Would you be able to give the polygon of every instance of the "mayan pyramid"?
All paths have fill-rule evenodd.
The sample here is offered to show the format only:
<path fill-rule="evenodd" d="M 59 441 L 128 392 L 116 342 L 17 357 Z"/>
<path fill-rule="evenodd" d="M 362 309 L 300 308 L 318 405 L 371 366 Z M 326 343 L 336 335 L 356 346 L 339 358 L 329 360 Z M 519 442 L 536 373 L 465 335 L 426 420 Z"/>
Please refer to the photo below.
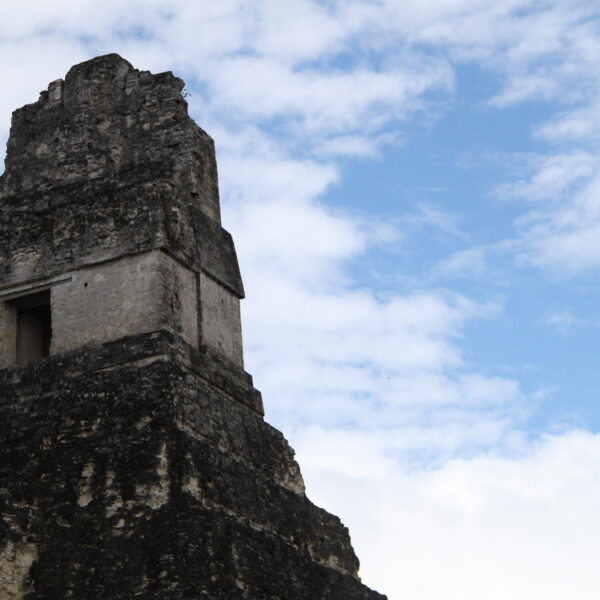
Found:
<path fill-rule="evenodd" d="M 385 598 L 361 584 L 348 531 L 338 519 L 309 502 L 293 452 L 280 432 L 264 422 L 261 396 L 244 370 L 239 304 L 244 292 L 232 238 L 221 226 L 214 141 L 188 116 L 182 80 L 170 74 L 139 71 L 113 53 L 72 67 L 64 80 L 53 81 L 37 102 L 14 111 L 4 173 L 0 178 L 0 562 L 0 600 L 129 600 L 133 599 L 372 600 Z"/>

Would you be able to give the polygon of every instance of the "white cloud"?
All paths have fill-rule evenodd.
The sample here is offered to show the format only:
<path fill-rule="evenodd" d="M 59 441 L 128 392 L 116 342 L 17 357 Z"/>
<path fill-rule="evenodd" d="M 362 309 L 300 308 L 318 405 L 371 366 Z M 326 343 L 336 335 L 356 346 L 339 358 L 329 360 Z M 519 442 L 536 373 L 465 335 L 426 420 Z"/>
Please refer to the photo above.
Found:
<path fill-rule="evenodd" d="M 536 156 L 520 157 L 530 164 L 535 173 L 528 179 L 520 179 L 508 184 L 498 187 L 496 191 L 501 198 L 512 199 L 523 199 L 529 201 L 541 201 L 545 203 L 570 197 L 576 189 L 576 186 L 587 182 L 598 168 L 598 157 L 588 152 L 582 151 L 545 156 Z"/>
<path fill-rule="evenodd" d="M 569 276 L 600 268 L 600 160 L 596 154 L 587 150 L 580 149 L 567 152 L 541 156 L 531 155 L 518 157 L 521 171 L 529 171 L 529 175 L 495 187 L 495 194 L 503 200 L 526 200 L 526 211 L 517 218 L 514 223 L 518 237 L 498 244 L 496 248 L 515 253 L 520 264 L 542 268 L 553 275 Z"/>
<path fill-rule="evenodd" d="M 412 225 L 431 227 L 439 230 L 453 237 L 464 239 L 467 237 L 460 229 L 453 214 L 447 211 L 431 205 L 422 203 L 417 206 L 417 211 L 409 215 L 404 219 L 407 224 Z"/>
<path fill-rule="evenodd" d="M 596 509 L 600 498 L 600 437 L 577 431 L 545 438 L 534 444 L 518 442 L 513 458 L 485 455 L 469 460 L 452 460 L 430 471 L 413 471 L 391 459 L 376 437 L 307 429 L 296 445 L 310 497 L 328 509 L 340 511 L 352 534 L 353 542 L 363 563 L 361 574 L 366 584 L 376 584 L 392 598 L 427 598 L 431 600 L 459 597 L 463 600 L 512 598 L 516 600 L 528 600 L 532 597 L 559 600 L 573 596 L 583 600 L 594 600 L 596 596 L 596 558 L 600 551 L 600 518 Z M 332 457 L 331 447 L 346 461 Z"/>
<path fill-rule="evenodd" d="M 480 248 L 470 248 L 453 253 L 449 258 L 441 260 L 434 268 L 433 273 L 434 277 L 479 277 L 488 270 L 487 262 L 484 250 Z"/>
<path fill-rule="evenodd" d="M 529 97 L 573 96 L 575 100 L 585 102 L 600 51 L 596 29 L 585 2 L 551 2 L 537 5 L 527 0 L 515 0 L 498 4 L 489 0 L 473 2 L 456 1 L 363 3 L 357 0 L 326 5 L 306 0 L 294 0 L 285 4 L 264 0 L 251 5 L 233 0 L 212 4 L 192 2 L 98 2 L 75 3 L 64 0 L 51 5 L 37 1 L 24 6 L 11 6 L 0 26 L 7 55 L 2 68 L 7 69 L 22 55 L 25 59 L 11 80 L 31 81 L 31 71 L 54 72 L 53 78 L 62 75 L 68 64 L 102 52 L 119 51 L 140 67 L 156 71 L 172 68 L 185 77 L 192 88 L 196 82 L 206 86 L 201 97 L 210 104 L 203 109 L 224 115 L 236 111 L 238 121 L 268 121 L 280 116 L 295 123 L 293 134 L 324 148 L 333 144 L 329 137 L 334 131 L 339 140 L 334 152 L 354 155 L 374 152 L 390 125 L 427 106 L 425 94 L 451 91 L 455 79 L 450 61 L 475 61 L 502 74 L 505 84 L 495 100 L 502 105 Z M 70 60 L 56 61 L 61 46 L 67 47 Z M 21 102 L 20 95 L 10 97 L 10 107 Z M 42 61 L 28 59 L 31 48 Z"/>
<path fill-rule="evenodd" d="M 600 173 L 598 160 L 588 161 L 581 170 L 572 169 L 560 179 L 554 189 L 549 190 L 550 200 L 558 197 L 562 200 L 554 205 L 543 204 L 518 219 L 516 223 L 520 235 L 518 256 L 523 263 L 543 268 L 555 273 L 567 275 L 575 274 L 590 269 L 597 269 L 600 265 Z M 532 196 L 543 197 L 544 185 L 539 186 L 534 175 L 531 185 L 523 188 L 530 190 Z"/>
<path fill-rule="evenodd" d="M 326 159 L 339 156 L 358 157 L 378 157 L 380 153 L 380 147 L 395 144 L 399 144 L 399 135 L 391 133 L 384 133 L 380 135 L 363 135 L 353 134 L 328 137 L 319 143 L 315 149 L 315 156 L 322 159 Z"/>
<path fill-rule="evenodd" d="M 598 137 L 600 130 L 600 104 L 595 101 L 587 105 L 564 112 L 551 120 L 536 128 L 535 135 L 540 138 L 554 142 L 563 141 L 581 141 L 592 140 Z"/>
<path fill-rule="evenodd" d="M 337 69 L 306 69 L 295 70 L 277 58 L 243 56 L 219 61 L 218 67 L 212 73 L 210 84 L 214 104 L 221 110 L 237 110 L 241 118 L 268 119 L 283 115 L 298 118 L 306 135 L 306 129 L 319 135 L 360 130 L 376 133 L 393 118 L 402 117 L 409 111 L 420 107 L 417 100 L 421 94 L 437 86 L 448 85 L 449 74 L 445 65 L 430 64 L 422 62 L 382 72 L 360 67 L 348 71 Z"/>
<path fill-rule="evenodd" d="M 219 2 L 218 6 L 194 2 L 143 2 L 132 0 L 123 3 L 89 2 L 85 3 L 55 2 L 52 7 L 38 2 L 24 6 L 11 6 L 0 27 L 3 37 L 0 52 L 4 51 L 3 70 L 10 82 L 5 113 L 30 100 L 32 75 L 44 74 L 36 88 L 44 89 L 49 79 L 61 77 L 72 63 L 105 52 L 120 52 L 138 67 L 157 71 L 174 69 L 188 81 L 189 87 L 202 85 L 203 116 L 215 115 L 239 128 L 239 123 L 271 121 L 275 118 L 285 118 L 292 140 L 298 139 L 330 154 L 373 154 L 380 144 L 389 142 L 388 124 L 422 107 L 421 95 L 429 90 L 446 89 L 452 84 L 452 71 L 446 61 L 428 58 L 424 53 L 399 53 L 394 61 L 386 63 L 364 59 L 352 49 L 359 31 L 344 18 L 345 11 L 338 6 L 326 7 L 307 0 L 295 0 L 284 5 L 266 0 L 250 6 L 240 1 Z M 335 62 L 341 53 L 351 58 L 343 68 Z M 334 131 L 339 141 L 334 146 L 329 137 Z M 6 136 L 7 124 L 0 131 Z"/>
<path fill-rule="evenodd" d="M 510 106 L 529 99 L 549 99 L 558 92 L 558 81 L 553 78 L 541 74 L 535 77 L 528 74 L 521 76 L 515 76 L 511 77 L 509 84 L 497 95 L 491 100 L 491 104 L 501 107 Z"/>
<path fill-rule="evenodd" d="M 587 323 L 587 321 L 577 316 L 568 308 L 564 308 L 560 309 L 552 310 L 545 315 L 544 320 L 545 323 L 555 329 L 560 335 L 567 336 L 572 332 L 573 328 Z"/>
<path fill-rule="evenodd" d="M 287 61 L 295 63 L 312 59 L 321 59 L 326 55 L 343 49 L 348 35 L 346 24 L 337 19 L 334 11 L 324 5 L 300 0 L 292 0 L 284 4 L 275 0 L 269 0 L 262 3 L 261 17 L 258 21 L 259 35 L 254 47 L 258 53 L 264 55 L 275 55 Z"/>

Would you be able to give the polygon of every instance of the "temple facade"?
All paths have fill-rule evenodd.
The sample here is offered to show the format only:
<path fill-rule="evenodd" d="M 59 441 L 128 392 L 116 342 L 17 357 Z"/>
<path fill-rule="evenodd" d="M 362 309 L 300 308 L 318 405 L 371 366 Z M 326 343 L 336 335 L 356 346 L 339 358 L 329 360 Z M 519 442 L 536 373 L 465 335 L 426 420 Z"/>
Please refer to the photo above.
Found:
<path fill-rule="evenodd" d="M 14 112 L 0 189 L 0 572 L 0 600 L 113 599 L 380 600 L 384 597 L 362 585 L 348 532 L 338 519 L 309 502 L 294 454 L 281 433 L 264 422 L 262 400 L 243 364 L 239 303 L 244 291 L 232 238 L 221 226 L 214 141 L 188 116 L 182 81 L 170 73 L 153 74 L 138 70 L 113 53 L 72 67 L 64 79 L 53 81 L 37 102 Z"/>

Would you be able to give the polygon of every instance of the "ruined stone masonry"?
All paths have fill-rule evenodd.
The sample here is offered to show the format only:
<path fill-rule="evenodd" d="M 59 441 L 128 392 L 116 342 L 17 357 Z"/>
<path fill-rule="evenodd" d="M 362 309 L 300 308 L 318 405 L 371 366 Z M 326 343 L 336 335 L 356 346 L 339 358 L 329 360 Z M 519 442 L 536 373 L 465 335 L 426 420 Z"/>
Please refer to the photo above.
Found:
<path fill-rule="evenodd" d="M 14 112 L 4 172 L 0 181 L 0 600 L 130 600 L 135 598 L 170 600 L 381 600 L 385 598 L 361 584 L 348 530 L 335 518 L 306 499 L 301 473 L 282 434 L 264 422 L 261 397 L 243 367 L 239 302 L 244 293 L 233 242 L 220 223 L 217 173 L 213 142 L 188 116 L 182 81 L 169 73 L 153 74 L 137 70 L 114 53 L 77 65 L 40 95 L 39 101 Z"/>

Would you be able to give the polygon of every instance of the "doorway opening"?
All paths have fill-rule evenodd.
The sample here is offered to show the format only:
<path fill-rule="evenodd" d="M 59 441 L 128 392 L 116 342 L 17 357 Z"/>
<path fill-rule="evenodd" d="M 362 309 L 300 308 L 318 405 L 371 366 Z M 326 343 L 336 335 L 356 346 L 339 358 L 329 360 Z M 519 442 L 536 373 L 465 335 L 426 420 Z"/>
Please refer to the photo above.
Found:
<path fill-rule="evenodd" d="M 17 312 L 16 335 L 16 364 L 23 364 L 49 356 L 52 332 L 52 326 L 50 296 L 50 290 L 45 291 L 15 299 L 10 302 Z"/>

